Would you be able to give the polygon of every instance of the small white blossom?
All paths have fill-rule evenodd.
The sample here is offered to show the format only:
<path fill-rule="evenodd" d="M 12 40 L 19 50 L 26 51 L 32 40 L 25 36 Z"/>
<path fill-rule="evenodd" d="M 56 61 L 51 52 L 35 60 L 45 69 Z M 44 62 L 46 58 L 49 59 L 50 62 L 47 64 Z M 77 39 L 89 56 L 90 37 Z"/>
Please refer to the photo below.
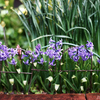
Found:
<path fill-rule="evenodd" d="M 61 64 L 59 65 L 61 65 L 65 64 L 61 62 Z"/>
<path fill-rule="evenodd" d="M 10 84 L 13 85 L 14 83 L 14 79 L 9 79 Z"/>
<path fill-rule="evenodd" d="M 35 62 L 34 64 L 35 68 L 37 66 L 37 62 Z"/>
<path fill-rule="evenodd" d="M 81 91 L 84 91 L 84 87 L 82 86 L 80 86 Z"/>
<path fill-rule="evenodd" d="M 72 79 L 77 77 L 74 75 L 73 74 Z"/>
<path fill-rule="evenodd" d="M 23 84 L 26 85 L 27 83 L 26 79 L 25 81 L 24 79 Z"/>
<path fill-rule="evenodd" d="M 51 76 L 47 77 L 49 78 L 45 78 L 48 79 L 51 83 L 53 81 L 53 77 Z"/>
<path fill-rule="evenodd" d="M 57 91 L 60 85 L 59 84 L 55 84 L 55 90 Z"/>
<path fill-rule="evenodd" d="M 18 69 L 16 69 L 18 73 L 19 75 L 21 71 L 20 68 Z"/>
<path fill-rule="evenodd" d="M 81 79 L 81 81 L 82 83 L 87 82 L 87 79 L 85 77 Z"/>

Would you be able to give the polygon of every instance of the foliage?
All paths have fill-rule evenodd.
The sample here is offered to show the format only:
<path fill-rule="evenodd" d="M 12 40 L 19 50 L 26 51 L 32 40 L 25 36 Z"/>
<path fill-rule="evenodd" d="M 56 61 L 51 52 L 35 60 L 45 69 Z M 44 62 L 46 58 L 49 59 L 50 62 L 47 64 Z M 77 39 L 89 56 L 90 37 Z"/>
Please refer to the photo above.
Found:
<path fill-rule="evenodd" d="M 87 92 L 99 92 L 99 88 L 100 84 L 98 76 L 99 77 L 100 76 L 98 72 L 87 72 L 85 71 L 81 73 L 76 71 L 81 70 L 99 70 L 99 67 L 94 65 L 92 67 L 92 63 L 91 60 L 94 54 L 94 52 L 88 50 L 93 50 L 93 45 L 91 42 L 87 42 L 86 47 L 87 47 L 85 50 L 85 47 L 81 45 L 82 46 L 77 46 L 72 48 L 66 49 L 68 50 L 67 54 L 66 52 L 67 51 L 62 49 L 63 45 L 62 39 L 56 42 L 50 38 L 49 45 L 47 46 L 45 51 L 43 51 L 40 44 L 39 44 L 35 47 L 35 51 L 26 51 L 20 48 L 19 45 L 18 45 L 16 49 L 10 48 L 4 45 L 3 46 L 1 41 L 0 44 L 0 61 L 2 61 L 2 71 L 3 73 L 1 73 L 1 80 L 0 84 L 1 84 L 0 88 L 2 89 L 2 86 L 4 86 L 6 92 L 11 92 L 14 90 L 13 89 L 18 91 L 20 92 L 24 91 L 24 92 L 26 95 L 29 91 L 33 93 L 41 93 L 44 91 L 51 94 L 57 93 L 61 93 L 61 92 L 65 93 L 74 92 L 78 93 L 82 92 L 86 93 Z M 74 70 L 74 72 L 63 72 L 66 70 Z M 5 60 L 8 63 L 4 63 Z M 7 71 L 9 73 L 6 73 L 4 72 Z M 76 58 L 73 56 L 77 56 Z M 81 58 L 78 57 L 82 56 L 81 57 Z M 78 59 L 78 60 L 76 59 L 77 57 Z M 73 61 L 71 60 L 72 58 L 73 60 Z M 41 71 L 42 69 L 43 71 L 43 72 Z M 69 58 L 68 56 L 69 53 Z M 66 58 L 67 56 L 67 60 Z M 83 61 L 83 65 L 82 63 Z M 91 78 L 92 76 L 92 80 Z M 7 85 L 6 83 L 7 81 Z"/>
<path fill-rule="evenodd" d="M 29 90 L 34 93 L 38 92 L 41 93 L 41 90 L 51 94 L 58 93 L 62 93 L 60 92 L 67 93 L 74 92 L 79 93 L 84 92 L 82 93 L 91 92 L 99 92 L 100 83 L 99 79 L 100 75 L 98 71 L 92 72 L 93 71 L 87 72 L 88 71 L 80 72 L 77 71 L 81 70 L 99 70 L 99 69 L 100 57 L 99 35 L 100 29 L 99 31 L 100 21 L 100 16 L 99 12 L 100 8 L 100 1 L 98 0 L 34 0 L 22 0 L 22 2 L 25 7 L 24 12 L 23 10 L 19 8 L 18 10 L 14 9 L 12 9 L 18 16 L 22 23 L 23 24 L 28 44 L 27 49 L 30 51 L 24 51 L 23 54 L 17 53 L 19 54 L 19 58 L 15 57 L 12 59 L 7 59 L 8 65 L 3 64 L 5 67 L 1 70 L 10 71 L 19 71 L 17 72 L 20 74 L 15 74 L 11 73 L 8 77 L 12 79 L 13 77 L 16 82 L 9 82 L 12 84 L 5 84 L 7 81 L 7 79 L 1 81 L 1 83 L 5 87 L 6 91 L 10 91 L 9 86 L 10 85 L 14 84 L 17 89 L 15 89 L 20 91 L 23 90 L 26 94 Z M 23 72 L 30 72 L 33 67 L 35 71 L 32 70 L 33 75 L 24 74 L 26 75 L 24 75 L 19 73 L 19 72 L 21 72 L 16 69 L 20 69 L 22 73 Z M 2 74 L 2 79 L 7 76 L 6 74 Z M 42 70 L 46 70 L 46 72 L 39 71 L 40 69 Z M 62 41 L 58 41 L 59 39 L 63 39 L 63 44 Z M 21 61 L 19 60 L 21 56 L 22 54 L 22 57 Z M 64 72 L 64 70 L 68 70 L 68 71 L 68 72 Z M 68 48 L 72 46 L 75 46 L 69 49 Z M 16 61 L 20 61 L 17 64 Z M 94 45 L 94 51 L 93 48 L 93 43 Z M 72 71 L 71 73 L 69 70 L 73 70 Z M 42 46 L 42 52 L 41 50 L 40 46 L 41 48 Z M 33 52 L 34 48 L 36 50 Z M 50 37 L 50 41 L 49 43 L 49 39 Z M 87 43 L 86 45 L 86 41 L 88 41 Z M 63 48 L 63 53 L 62 51 Z M 9 65 L 10 67 L 7 66 Z M 30 82 L 28 81 L 31 80 Z"/>
<path fill-rule="evenodd" d="M 27 44 L 26 38 L 24 34 L 24 29 L 23 31 L 24 27 L 23 28 L 22 24 L 17 15 L 12 11 L 14 4 L 14 0 L 7 1 L 5 0 L 5 3 L 4 0 L 0 0 L 4 2 L 0 2 L 1 5 L 0 8 L 1 6 L 0 11 L 0 40 L 2 40 L 2 42 L 6 42 L 4 43 L 10 47 L 16 47 L 17 44 L 19 44 L 24 48 L 26 48 L 28 45 Z M 26 42 L 23 43 L 23 41 L 26 41 Z"/>
<path fill-rule="evenodd" d="M 29 46 L 33 48 L 39 43 L 43 46 L 48 45 L 45 43 L 48 43 L 48 38 L 38 39 L 38 41 L 35 41 L 31 43 L 30 41 L 40 36 L 44 36 L 44 35 L 48 37 L 48 35 L 61 35 L 69 37 L 66 39 L 65 37 L 64 41 L 65 42 L 70 42 L 76 44 L 86 44 L 86 42 L 87 40 L 93 42 L 95 50 L 96 53 L 100 54 L 99 41 L 99 31 L 100 33 L 99 26 L 99 18 L 100 20 L 99 12 L 99 5 L 100 1 L 98 0 L 34 0 L 22 0 L 22 2 L 24 5 L 27 11 L 28 15 L 26 17 L 22 12 L 22 16 L 18 15 L 23 24 L 25 28 L 26 36 L 29 43 Z M 19 14 L 15 11 L 17 10 L 14 10 L 16 14 Z M 60 38 L 56 38 L 56 42 L 58 39 Z M 29 35 L 28 35 L 30 32 L 30 38 Z M 61 38 L 64 38 L 64 37 L 61 36 Z M 66 46 L 65 48 L 67 48 Z"/>

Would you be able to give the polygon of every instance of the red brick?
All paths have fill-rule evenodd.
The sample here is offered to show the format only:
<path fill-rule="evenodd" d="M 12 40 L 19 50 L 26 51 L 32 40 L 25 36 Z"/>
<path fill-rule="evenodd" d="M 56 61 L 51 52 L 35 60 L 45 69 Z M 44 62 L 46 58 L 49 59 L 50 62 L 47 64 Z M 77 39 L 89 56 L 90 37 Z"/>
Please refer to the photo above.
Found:
<path fill-rule="evenodd" d="M 87 95 L 86 93 L 87 100 L 100 100 L 100 93 L 88 93 Z"/>

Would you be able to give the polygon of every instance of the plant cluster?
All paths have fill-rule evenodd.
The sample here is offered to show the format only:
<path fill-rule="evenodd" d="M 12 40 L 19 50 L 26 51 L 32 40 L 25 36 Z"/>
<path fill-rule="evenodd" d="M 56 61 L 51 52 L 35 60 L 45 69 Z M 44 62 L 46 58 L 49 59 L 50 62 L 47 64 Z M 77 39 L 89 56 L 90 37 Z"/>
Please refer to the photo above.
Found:
<path fill-rule="evenodd" d="M 81 57 L 83 61 L 85 61 L 92 58 L 93 54 L 92 52 L 93 48 L 93 43 L 88 41 L 87 42 L 86 47 L 85 49 L 84 45 L 78 46 L 79 47 L 74 47 L 70 48 L 68 52 L 71 59 L 73 59 L 76 63 L 78 61 L 80 57 Z M 90 52 L 89 50 L 90 48 Z"/>
<path fill-rule="evenodd" d="M 46 51 L 43 51 L 40 44 L 37 45 L 33 51 L 28 50 L 28 51 L 21 49 L 18 44 L 16 49 L 10 48 L 4 45 L 3 46 L 1 41 L 0 44 L 0 61 L 2 61 L 2 71 L 15 72 L 17 71 L 17 74 L 11 73 L 6 74 L 2 73 L 1 74 L 1 84 L 5 87 L 5 91 L 10 92 L 8 91 L 13 91 L 13 89 L 17 90 L 18 91 L 24 91 L 22 92 L 27 93 L 30 91 L 33 93 L 41 93 L 44 91 L 48 93 L 54 94 L 56 92 L 64 92 L 62 93 L 71 92 L 87 92 L 88 87 L 87 84 L 89 84 L 90 86 L 89 79 L 91 75 L 91 74 L 84 72 L 83 73 L 81 77 L 80 78 L 80 73 L 76 72 L 70 72 L 69 74 L 65 72 L 62 71 L 67 70 L 80 70 L 87 69 L 86 65 L 87 66 L 88 64 L 88 69 L 92 68 L 89 60 L 92 58 L 94 53 L 92 52 L 93 48 L 93 43 L 88 41 L 87 40 L 86 49 L 84 45 L 74 47 L 70 47 L 68 50 L 69 57 L 71 58 L 70 60 L 68 57 L 66 61 L 63 57 L 67 56 L 65 51 L 64 53 L 63 50 L 63 44 L 62 39 L 56 42 L 56 41 L 51 38 L 50 39 L 49 44 L 45 50 Z M 98 80 L 99 74 L 95 72 L 95 74 L 93 71 L 93 79 L 92 81 L 94 85 L 92 93 L 100 90 L 94 87 L 96 86 L 99 87 L 99 82 Z M 48 70 L 48 74 L 47 72 L 38 72 L 32 71 L 32 67 L 33 68 L 37 71 L 42 69 L 43 70 Z M 88 61 L 81 66 L 81 59 L 84 61 L 88 60 Z M 80 63 L 75 67 L 76 62 Z M 65 64 L 67 63 L 65 62 L 69 60 L 70 63 Z M 31 71 L 33 76 L 27 73 L 31 73 Z M 4 62 L 5 60 L 7 63 L 6 65 Z M 27 74 L 24 74 L 20 74 L 24 72 Z M 71 61 L 72 58 L 75 62 L 72 62 L 72 59 Z M 71 66 L 73 67 L 71 69 L 70 65 Z M 9 82 L 6 81 L 9 79 Z M 54 70 L 55 72 L 55 73 L 53 72 Z M 21 88 L 18 87 L 22 86 L 21 87 Z M 99 58 L 98 61 L 99 63 Z M 8 84 L 5 83 L 7 82 Z M 71 76 L 71 80 L 70 78 Z"/>
<path fill-rule="evenodd" d="M 44 55 L 50 57 L 48 58 L 52 59 L 52 61 L 48 63 L 50 64 L 48 65 L 55 66 L 54 62 L 57 60 L 61 60 L 62 56 L 62 52 L 60 51 L 62 51 L 61 46 L 62 48 L 62 40 L 61 40 L 56 43 L 54 42 L 56 41 L 52 40 L 52 38 L 50 38 L 49 45 L 46 51 L 45 52 L 41 51 L 41 45 L 39 44 L 35 47 L 35 51 L 31 52 L 32 51 L 25 51 L 25 52 L 24 54 L 23 52 L 21 56 L 21 50 L 22 51 L 20 47 L 18 45 L 16 49 L 10 48 L 6 47 L 8 46 L 2 45 L 2 42 L 0 42 L 0 47 L 1 53 L 0 51 L 1 56 L 0 57 L 0 61 L 4 61 L 8 59 L 9 57 L 11 60 L 11 62 L 9 62 L 10 64 L 15 65 L 17 64 L 17 61 L 15 61 L 14 57 L 19 54 L 21 57 L 20 61 L 21 60 L 23 59 L 23 63 L 27 65 L 31 64 L 29 63 L 33 63 L 37 61 L 38 61 L 39 64 L 43 64 L 43 63 L 48 61 L 44 61 L 43 57 Z"/>
<path fill-rule="evenodd" d="M 1 75 L 0 88 L 5 87 L 4 90 L 5 91 L 9 92 L 11 90 L 24 91 L 24 93 L 28 93 L 29 89 L 31 93 L 41 93 L 44 91 L 51 94 L 58 93 L 62 93 L 60 92 L 67 93 L 74 92 L 78 93 L 83 92 L 83 93 L 90 92 L 100 92 L 100 82 L 99 77 L 100 79 L 100 73 L 97 71 L 92 71 L 93 70 L 100 70 L 99 66 L 100 60 L 100 56 L 97 54 L 100 54 L 100 48 L 99 43 L 100 38 L 99 32 L 100 34 L 100 27 L 99 29 L 100 23 L 100 13 L 99 15 L 100 7 L 100 1 L 98 0 L 43 0 L 22 0 L 22 2 L 24 6 L 25 7 L 24 12 L 27 12 L 26 16 L 20 8 L 19 10 L 12 9 L 18 16 L 22 23 L 24 27 L 25 32 L 28 43 L 28 47 L 29 47 L 28 51 L 22 49 L 18 46 L 17 45 L 17 49 L 9 48 L 1 44 L 1 56 L 2 66 L 3 66 L 1 70 L 4 71 L 11 72 L 13 73 L 1 73 Z M 50 38 L 50 42 L 47 37 L 52 37 L 54 36 L 55 37 L 55 41 Z M 58 42 L 58 38 L 63 38 L 63 43 L 61 39 Z M 84 70 L 84 72 L 77 72 L 80 70 Z M 25 42 L 21 37 L 22 45 L 24 41 Z M 86 44 L 86 45 L 77 46 L 81 44 Z M 86 40 L 93 41 L 91 42 L 87 41 L 87 45 Z M 74 46 L 69 48 L 69 45 Z M 31 50 L 35 48 L 34 52 Z M 88 72 L 87 70 L 92 70 L 90 71 L 92 72 Z M 15 27 L 16 27 L 14 23 L 12 23 Z M 62 52 L 64 49 L 65 51 L 66 52 Z M 49 45 L 47 45 L 47 44 L 49 41 Z M 16 34 L 12 35 L 12 37 Z M 17 43 L 19 42 L 17 39 Z M 63 46 L 62 48 L 62 44 L 64 44 Z M 67 53 L 66 51 L 67 49 L 68 51 Z M 17 75 L 16 73 L 12 72 L 17 72 Z M 92 49 L 95 48 L 95 50 Z M 32 44 L 31 42 L 32 39 Z M 74 44 L 79 44 L 77 45 Z M 46 46 L 44 47 L 41 46 Z M 41 48 L 46 48 L 44 49 Z"/>

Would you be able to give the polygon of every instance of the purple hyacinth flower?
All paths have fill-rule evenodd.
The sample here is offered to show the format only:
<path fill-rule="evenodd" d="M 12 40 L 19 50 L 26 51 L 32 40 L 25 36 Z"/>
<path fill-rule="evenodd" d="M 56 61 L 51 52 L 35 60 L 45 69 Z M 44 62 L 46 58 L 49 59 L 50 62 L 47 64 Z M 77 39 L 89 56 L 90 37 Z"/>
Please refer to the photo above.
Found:
<path fill-rule="evenodd" d="M 28 55 L 32 52 L 30 51 L 26 51 L 25 54 Z"/>
<path fill-rule="evenodd" d="M 62 40 L 63 39 L 59 40 L 56 44 L 57 49 L 60 47 L 61 48 L 63 44 L 62 45 Z"/>
<path fill-rule="evenodd" d="M 45 60 L 42 58 L 41 58 L 40 60 L 41 61 L 37 63 L 42 64 L 47 61 L 43 61 Z"/>
<path fill-rule="evenodd" d="M 99 59 L 97 61 L 100 65 L 100 59 Z"/>
<path fill-rule="evenodd" d="M 12 62 L 9 62 L 9 64 L 16 65 L 17 63 L 14 58 L 10 61 Z"/>
<path fill-rule="evenodd" d="M 39 43 L 36 47 L 36 51 L 40 51 L 41 47 L 41 45 Z"/>
<path fill-rule="evenodd" d="M 51 36 L 49 43 L 50 44 L 55 42 L 54 39 L 53 41 Z"/>
<path fill-rule="evenodd" d="M 2 45 L 2 42 L 0 40 L 0 45 Z"/>
<path fill-rule="evenodd" d="M 22 55 L 21 59 L 25 59 L 23 58 L 28 57 L 28 55 L 22 54 Z"/>
<path fill-rule="evenodd" d="M 32 55 L 36 61 L 37 59 L 38 55 L 39 57 L 39 52 L 35 54 L 36 53 L 32 52 Z"/>
<path fill-rule="evenodd" d="M 9 48 L 8 50 L 9 54 L 9 56 L 13 57 L 18 54 L 17 49 L 15 51 L 13 48 Z"/>
<path fill-rule="evenodd" d="M 73 56 L 73 59 L 76 63 L 79 59 L 79 56 Z"/>
<path fill-rule="evenodd" d="M 83 61 L 85 61 L 89 59 L 89 55 L 90 54 L 86 53 L 85 54 L 84 53 L 82 57 L 81 55 Z"/>
<path fill-rule="evenodd" d="M 53 59 L 52 62 L 49 62 L 49 65 L 54 66 L 57 64 L 54 64 L 55 59 Z"/>
<path fill-rule="evenodd" d="M 25 62 L 25 61 L 22 62 L 26 65 L 29 65 L 29 59 Z"/>
<path fill-rule="evenodd" d="M 86 47 L 91 49 L 92 50 L 93 50 L 93 46 L 94 46 L 92 42 L 87 41 Z"/>

